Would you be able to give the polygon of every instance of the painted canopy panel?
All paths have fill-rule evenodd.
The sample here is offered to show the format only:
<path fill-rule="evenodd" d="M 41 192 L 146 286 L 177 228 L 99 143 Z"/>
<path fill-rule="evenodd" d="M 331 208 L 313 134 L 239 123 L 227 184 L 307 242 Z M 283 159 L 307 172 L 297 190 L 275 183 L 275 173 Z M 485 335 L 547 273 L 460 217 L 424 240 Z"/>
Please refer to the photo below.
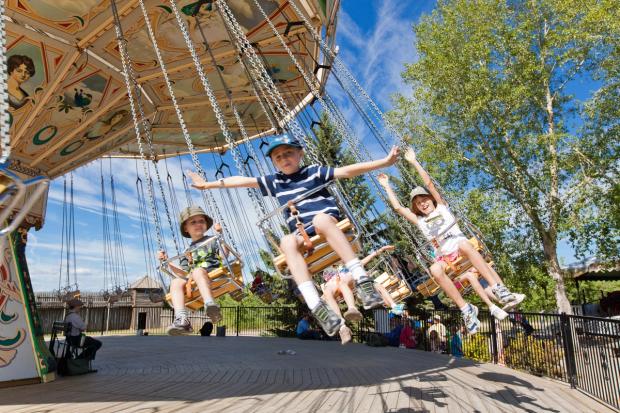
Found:
<path fill-rule="evenodd" d="M 139 154 L 117 46 L 109 0 L 7 0 L 7 42 L 13 159 L 35 171 L 55 177 L 106 154 L 135 156 Z M 201 62 L 235 138 L 241 139 L 225 91 L 230 89 L 234 103 L 242 116 L 245 128 L 251 136 L 271 129 L 272 124 L 255 97 L 250 78 L 242 65 L 214 2 L 210 0 L 177 0 L 177 5 L 186 24 Z M 224 144 L 223 137 L 183 39 L 168 0 L 143 0 L 177 98 L 197 151 L 209 150 Z M 134 69 L 145 95 L 142 102 L 153 128 L 154 148 L 157 156 L 188 152 L 171 99 L 148 34 L 138 0 L 116 0 Z M 308 93 L 303 79 L 252 1 L 229 0 L 228 4 L 251 42 L 256 45 L 269 72 L 290 107 L 296 106 Z M 302 25 L 290 25 L 286 39 L 300 62 L 311 72 L 316 66 L 318 48 Z M 289 23 L 299 20 L 286 0 L 258 0 L 282 34 Z M 327 24 L 337 2 L 297 0 L 316 27 Z M 216 61 L 214 66 L 206 50 L 199 28 L 202 28 Z"/>

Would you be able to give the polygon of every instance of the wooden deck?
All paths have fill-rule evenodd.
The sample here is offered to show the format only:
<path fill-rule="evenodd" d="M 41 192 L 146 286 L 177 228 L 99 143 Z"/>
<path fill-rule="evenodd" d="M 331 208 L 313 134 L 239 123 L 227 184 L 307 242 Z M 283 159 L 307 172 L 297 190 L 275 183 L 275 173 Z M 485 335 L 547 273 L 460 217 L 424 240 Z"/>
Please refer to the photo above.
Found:
<path fill-rule="evenodd" d="M 343 347 L 337 342 L 302 341 L 295 339 L 238 337 L 203 337 L 128 336 L 101 338 L 104 344 L 95 363 L 98 373 L 83 376 L 60 378 L 51 383 L 0 389 L 0 411 L 13 413 L 42 412 L 82 413 L 87 412 L 286 412 L 522 412 L 607 412 L 611 411 L 585 395 L 561 383 L 489 364 L 480 365 L 466 360 L 455 360 L 448 356 L 419 351 L 393 348 L 374 348 L 358 344 Z M 297 355 L 278 355 L 277 350 L 293 349 Z"/>

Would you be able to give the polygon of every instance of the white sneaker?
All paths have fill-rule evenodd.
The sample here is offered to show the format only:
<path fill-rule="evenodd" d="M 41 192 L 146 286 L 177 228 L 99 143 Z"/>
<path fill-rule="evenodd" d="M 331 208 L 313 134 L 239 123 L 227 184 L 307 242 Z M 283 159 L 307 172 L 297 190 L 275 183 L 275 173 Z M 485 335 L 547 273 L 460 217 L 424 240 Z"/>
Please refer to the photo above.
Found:
<path fill-rule="evenodd" d="M 504 319 L 508 316 L 508 313 L 501 309 L 495 305 L 492 305 L 490 308 L 491 315 L 496 319 L 500 321 Z"/>
<path fill-rule="evenodd" d="M 506 303 L 505 304 L 502 309 L 505 311 L 510 311 L 517 307 L 526 297 L 526 295 L 525 294 L 517 293 L 512 293 L 513 298 L 512 299 L 512 300 Z"/>
<path fill-rule="evenodd" d="M 464 322 L 469 334 L 475 334 L 480 326 L 480 322 L 477 317 L 478 313 L 478 308 L 474 305 L 468 303 L 468 308 L 462 314 Z"/>

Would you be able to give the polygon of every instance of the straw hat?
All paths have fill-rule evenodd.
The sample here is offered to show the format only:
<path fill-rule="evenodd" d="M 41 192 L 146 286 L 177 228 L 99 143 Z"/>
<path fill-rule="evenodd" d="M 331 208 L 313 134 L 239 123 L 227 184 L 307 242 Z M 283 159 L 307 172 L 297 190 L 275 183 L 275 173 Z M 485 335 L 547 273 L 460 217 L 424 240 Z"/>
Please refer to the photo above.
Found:
<path fill-rule="evenodd" d="M 83 306 L 84 304 L 80 299 L 76 298 L 67 301 L 67 306 L 71 308 L 73 308 L 79 306 Z"/>
<path fill-rule="evenodd" d="M 431 197 L 433 202 L 436 206 L 437 204 L 435 200 L 432 196 L 424 187 L 420 186 L 416 186 L 410 193 L 410 205 L 413 212 L 417 215 L 423 215 L 414 204 L 413 202 L 416 196 L 427 196 Z"/>
<path fill-rule="evenodd" d="M 180 230 L 182 235 L 187 238 L 191 238 L 188 232 L 184 229 L 184 225 L 186 221 L 195 216 L 204 216 L 206 220 L 207 226 L 207 231 L 213 224 L 213 219 L 207 215 L 201 207 L 197 206 L 191 206 L 182 210 L 179 216 Z"/>

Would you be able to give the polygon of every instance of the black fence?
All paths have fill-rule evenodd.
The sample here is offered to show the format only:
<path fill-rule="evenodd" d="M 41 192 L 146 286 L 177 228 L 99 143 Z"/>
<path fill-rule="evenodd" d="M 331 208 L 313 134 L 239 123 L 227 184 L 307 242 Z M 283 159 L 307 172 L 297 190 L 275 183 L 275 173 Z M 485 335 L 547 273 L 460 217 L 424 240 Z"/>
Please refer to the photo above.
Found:
<path fill-rule="evenodd" d="M 476 334 L 468 335 L 464 329 L 460 311 L 427 311 L 402 319 L 392 317 L 383 309 L 364 313 L 364 319 L 352 326 L 354 341 L 365 342 L 372 336 L 380 335 L 393 338 L 407 321 L 411 327 L 416 349 L 437 352 L 484 362 L 492 362 L 540 376 L 548 377 L 565 382 L 589 394 L 616 409 L 620 409 L 620 320 L 552 314 L 522 313 L 511 313 L 508 318 L 498 322 L 486 312 L 478 314 L 482 324 Z M 295 337 L 296 325 L 301 316 L 296 307 L 222 307 L 222 321 L 218 322 L 219 333 L 232 336 Z M 166 328 L 173 320 L 173 311 L 165 307 L 112 307 L 82 309 L 82 317 L 88 321 L 90 334 L 127 334 L 146 333 L 152 335 L 165 334 Z M 190 320 L 196 333 L 209 320 L 203 310 L 191 313 Z M 59 309 L 39 308 L 43 320 L 61 319 Z M 51 328 L 51 323 L 44 323 L 44 329 Z"/>
<path fill-rule="evenodd" d="M 559 314 L 513 313 L 500 322 L 486 313 L 479 314 L 481 326 L 475 335 L 466 335 L 459 310 L 453 311 L 428 311 L 408 318 L 414 333 L 417 349 L 444 353 L 479 361 L 499 364 L 535 375 L 548 377 L 565 382 L 583 391 L 616 409 L 620 409 L 620 320 Z M 392 331 L 398 322 L 390 318 L 388 312 L 374 311 L 375 325 L 385 331 Z"/>

